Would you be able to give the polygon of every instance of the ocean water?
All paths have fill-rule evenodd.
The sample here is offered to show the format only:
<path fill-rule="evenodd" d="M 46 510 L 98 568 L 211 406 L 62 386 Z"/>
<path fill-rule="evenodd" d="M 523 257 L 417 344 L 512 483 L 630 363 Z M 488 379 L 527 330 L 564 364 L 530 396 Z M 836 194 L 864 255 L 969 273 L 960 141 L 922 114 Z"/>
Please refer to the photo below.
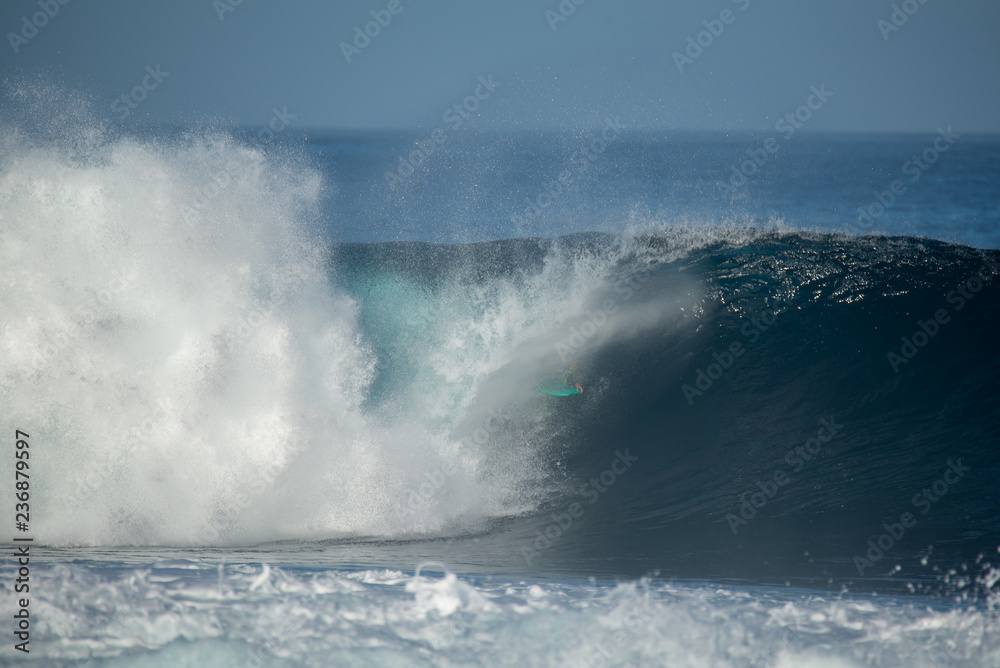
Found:
<path fill-rule="evenodd" d="M 1000 393 L 1000 279 L 1000 140 L 945 128 L 922 135 L 770 135 L 638 131 L 613 118 L 581 131 L 457 134 L 431 148 L 424 133 L 347 133 L 290 127 L 276 135 L 204 128 L 107 128 L 72 94 L 54 106 L 49 90 L 6 89 L 0 120 L 0 393 L 4 428 L 2 512 L 12 537 L 0 569 L 4 630 L 0 664 L 50 666 L 623 666 L 815 668 L 1000 666 Z M 12 487 L 18 461 L 28 462 L 30 519 L 17 531 Z M 559 399 L 535 390 L 570 373 L 584 393 Z M 22 597 L 29 597 L 29 654 L 15 648 Z"/>

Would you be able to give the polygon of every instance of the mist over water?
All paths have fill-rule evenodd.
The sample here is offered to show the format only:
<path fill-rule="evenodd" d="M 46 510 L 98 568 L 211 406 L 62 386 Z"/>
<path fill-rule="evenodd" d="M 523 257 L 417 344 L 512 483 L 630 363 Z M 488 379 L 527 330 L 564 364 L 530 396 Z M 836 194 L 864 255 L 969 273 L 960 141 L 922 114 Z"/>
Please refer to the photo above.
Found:
<path fill-rule="evenodd" d="M 392 437 L 393 425 L 378 424 L 360 411 L 376 360 L 357 329 L 355 304 L 327 280 L 325 249 L 313 240 L 307 227 L 316 213 L 321 176 L 214 134 L 190 135 L 171 140 L 142 140 L 121 135 L 72 151 L 7 124 L 0 182 L 6 286 L 0 301 L 4 310 L 3 392 L 14 423 L 39 425 L 50 444 L 39 456 L 44 475 L 37 484 L 38 530 L 55 544 L 189 544 L 390 532 L 395 517 L 388 511 L 408 479 L 395 454 L 416 451 L 431 456 L 447 442 L 419 423 L 404 442 Z"/>

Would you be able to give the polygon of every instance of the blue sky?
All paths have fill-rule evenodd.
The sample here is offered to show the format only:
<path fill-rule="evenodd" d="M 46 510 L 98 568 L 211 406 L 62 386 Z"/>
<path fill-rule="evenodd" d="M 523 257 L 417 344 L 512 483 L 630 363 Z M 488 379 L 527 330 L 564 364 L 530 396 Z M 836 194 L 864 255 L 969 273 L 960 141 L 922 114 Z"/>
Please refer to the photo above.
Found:
<path fill-rule="evenodd" d="M 43 78 L 86 93 L 108 120 L 120 120 L 115 100 L 148 83 L 124 123 L 196 123 L 262 125 L 278 110 L 288 110 L 299 127 L 429 129 L 440 125 L 443 113 L 475 93 L 478 77 L 492 75 L 499 88 L 476 106 L 477 128 L 583 128 L 613 114 L 633 127 L 655 129 L 764 130 L 808 100 L 811 86 L 825 86 L 834 94 L 809 124 L 810 131 L 931 131 L 944 124 L 969 132 L 1000 132 L 1000 39 L 1000 3 L 983 0 L 843 0 L 839 2 L 720 0 L 678 3 L 645 0 L 501 0 L 361 0 L 348 2 L 235 0 L 182 0 L 174 2 L 7 0 L 0 7 L 0 78 Z M 370 21 L 391 18 L 349 61 L 342 50 Z M 154 80 L 147 74 L 158 67 L 162 74 Z"/>

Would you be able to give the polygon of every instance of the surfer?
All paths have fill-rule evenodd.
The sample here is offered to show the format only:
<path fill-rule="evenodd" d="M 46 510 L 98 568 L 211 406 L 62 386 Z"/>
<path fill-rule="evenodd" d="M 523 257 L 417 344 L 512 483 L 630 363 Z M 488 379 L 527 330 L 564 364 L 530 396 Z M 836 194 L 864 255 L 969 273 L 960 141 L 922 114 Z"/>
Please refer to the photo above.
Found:
<path fill-rule="evenodd" d="M 576 382 L 572 382 L 572 377 L 575 371 L 575 360 L 570 366 L 569 371 L 563 379 L 561 385 L 555 387 L 551 386 L 545 386 L 537 388 L 539 392 L 552 396 L 569 396 L 582 393 L 583 389 L 580 383 Z"/>

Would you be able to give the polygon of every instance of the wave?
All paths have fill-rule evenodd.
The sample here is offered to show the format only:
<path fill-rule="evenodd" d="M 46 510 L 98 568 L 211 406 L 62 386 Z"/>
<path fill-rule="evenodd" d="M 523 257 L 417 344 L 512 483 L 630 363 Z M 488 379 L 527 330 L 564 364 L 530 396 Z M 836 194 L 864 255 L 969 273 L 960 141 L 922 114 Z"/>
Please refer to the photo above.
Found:
<path fill-rule="evenodd" d="M 416 243 L 327 244 L 317 226 L 325 179 L 306 163 L 209 131 L 157 138 L 86 134 L 42 138 L 5 120 L 0 161 L 1 260 L 5 267 L 0 390 L 12 425 L 32 434 L 36 530 L 51 545 L 242 545 L 284 540 L 355 542 L 467 537 L 504 567 L 688 575 L 844 578 L 973 567 L 997 547 L 998 358 L 992 345 L 1000 316 L 996 288 L 999 253 L 908 237 L 854 237 L 729 226 L 672 227 L 459 245 Z M 570 373 L 585 391 L 573 397 L 544 397 L 534 389 Z"/>
<path fill-rule="evenodd" d="M 468 416 L 451 434 L 507 455 L 516 452 L 545 472 L 528 516 L 496 528 L 487 559 L 513 568 L 639 574 L 654 571 L 694 577 L 805 578 L 816 581 L 885 578 L 903 570 L 913 580 L 934 579 L 954 568 L 978 569 L 998 546 L 998 406 L 995 395 L 1000 365 L 991 343 L 1000 324 L 996 286 L 1000 254 L 921 239 L 716 230 L 718 239 L 663 233 L 619 236 L 579 235 L 556 240 L 517 240 L 457 247 L 405 244 L 372 244 L 341 247 L 334 254 L 338 280 L 355 299 L 379 360 L 369 405 L 406 405 L 405 412 L 429 413 L 419 401 L 444 387 L 456 387 L 454 410 Z M 579 397 L 551 399 L 532 392 L 539 379 L 559 378 L 572 366 L 585 391 Z M 409 518 L 445 503 L 436 486 L 447 477 L 442 464 L 408 500 Z"/>

